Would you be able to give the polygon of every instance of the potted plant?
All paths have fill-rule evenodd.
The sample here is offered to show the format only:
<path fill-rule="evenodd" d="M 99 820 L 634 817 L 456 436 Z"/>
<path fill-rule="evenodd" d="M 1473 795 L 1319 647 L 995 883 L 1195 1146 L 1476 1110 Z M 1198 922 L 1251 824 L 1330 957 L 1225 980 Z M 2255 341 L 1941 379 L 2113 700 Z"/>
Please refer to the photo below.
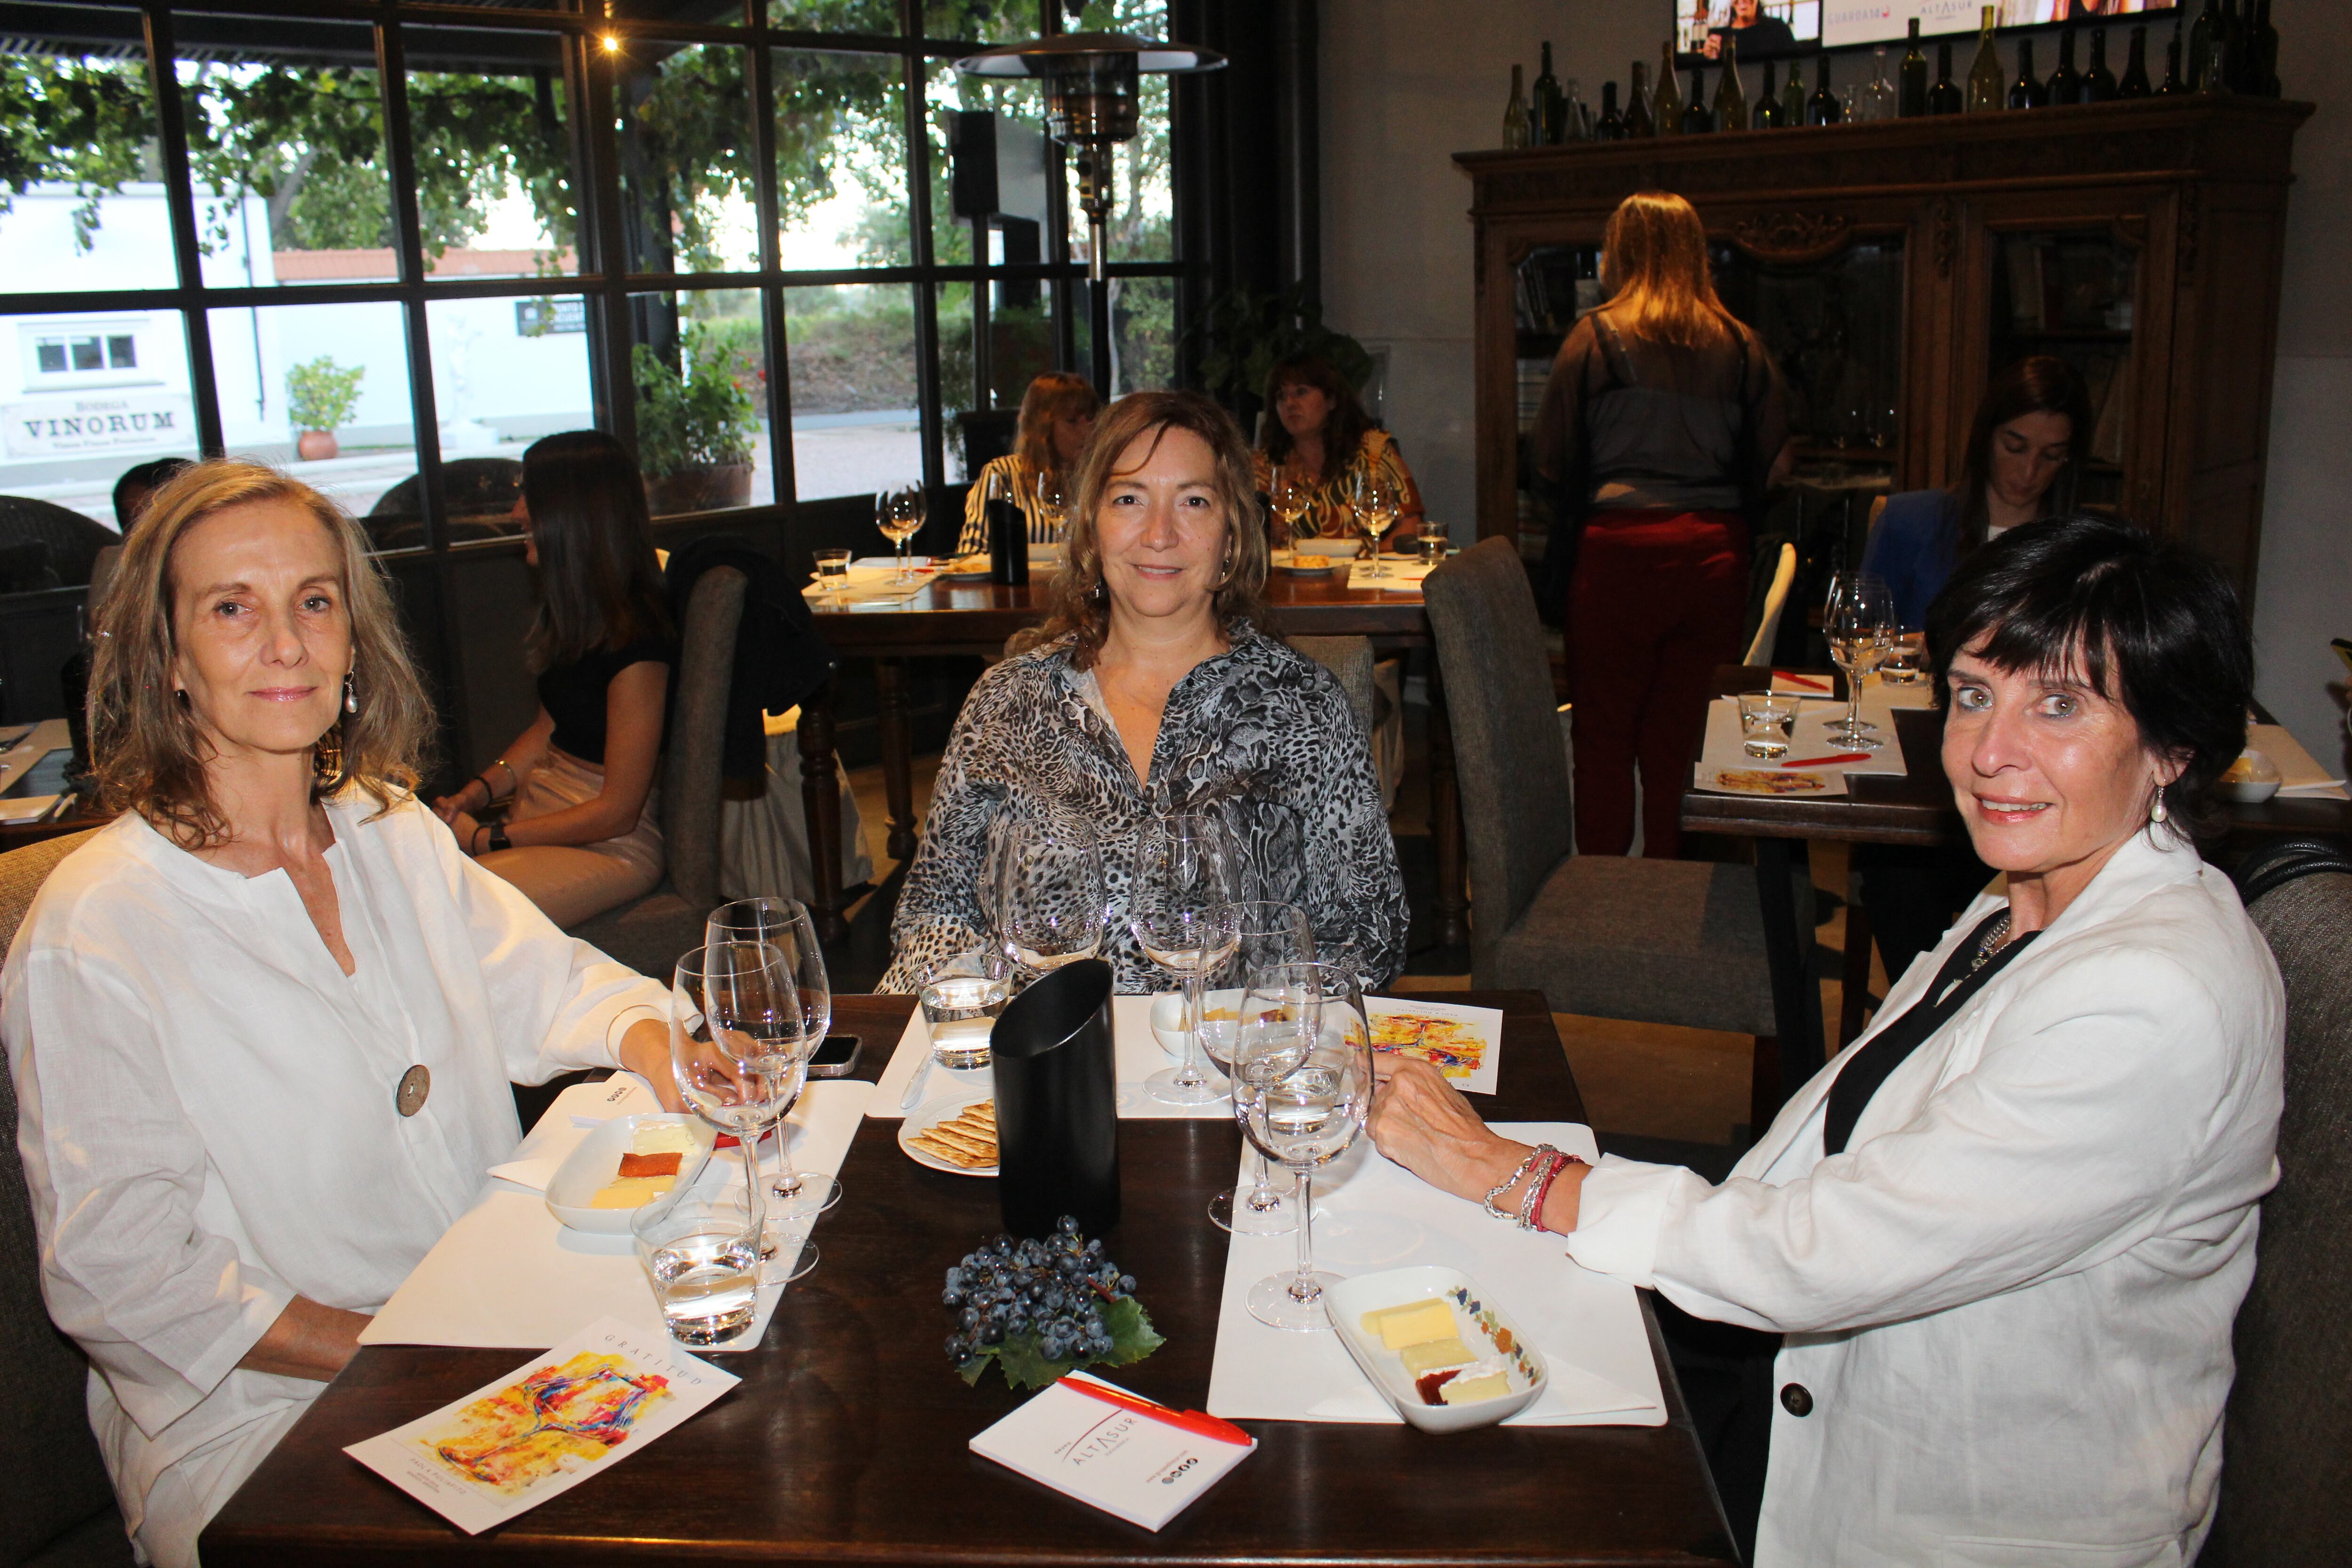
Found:
<path fill-rule="evenodd" d="M 1188 336 L 1196 338 L 1202 347 L 1197 367 L 1203 385 L 1246 422 L 1256 411 L 1266 377 L 1277 362 L 1297 354 L 1314 353 L 1328 361 L 1360 391 L 1374 370 L 1374 359 L 1358 340 L 1323 325 L 1320 306 L 1309 300 L 1303 282 L 1279 294 L 1262 292 L 1239 284 L 1213 299 Z"/>
<path fill-rule="evenodd" d="M 341 367 L 331 357 L 323 355 L 289 369 L 286 380 L 289 420 L 298 435 L 296 455 L 302 460 L 319 460 L 334 458 L 340 451 L 334 430 L 349 423 L 357 407 L 360 385 L 365 374 L 365 366 Z"/>
<path fill-rule="evenodd" d="M 633 350 L 633 374 L 637 395 L 638 454 L 651 511 L 659 516 L 748 505 L 761 402 L 752 390 L 765 376 L 756 366 L 756 326 L 751 322 L 711 324 L 688 322 L 681 332 L 680 355 L 687 369 L 682 376 L 644 343 Z"/>

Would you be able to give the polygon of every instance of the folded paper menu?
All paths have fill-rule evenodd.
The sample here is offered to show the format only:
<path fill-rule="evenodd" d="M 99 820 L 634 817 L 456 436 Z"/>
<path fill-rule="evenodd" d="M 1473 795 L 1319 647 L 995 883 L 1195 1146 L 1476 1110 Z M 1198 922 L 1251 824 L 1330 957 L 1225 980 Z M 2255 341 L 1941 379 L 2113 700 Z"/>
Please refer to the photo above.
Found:
<path fill-rule="evenodd" d="M 449 1405 L 344 1450 L 471 1535 L 494 1527 L 579 1484 L 673 1429 L 718 1399 L 740 1379 L 687 1353 L 662 1333 L 645 1334 L 606 1317 Z"/>
<path fill-rule="evenodd" d="M 1055 1384 L 971 1439 L 971 1450 L 1045 1485 L 1148 1530 L 1158 1531 L 1250 1454 L 1256 1447 L 1224 1441 L 1134 1410 L 1116 1405 Z M 1109 1388 L 1104 1381 L 1076 1373 L 1072 1378 Z"/>

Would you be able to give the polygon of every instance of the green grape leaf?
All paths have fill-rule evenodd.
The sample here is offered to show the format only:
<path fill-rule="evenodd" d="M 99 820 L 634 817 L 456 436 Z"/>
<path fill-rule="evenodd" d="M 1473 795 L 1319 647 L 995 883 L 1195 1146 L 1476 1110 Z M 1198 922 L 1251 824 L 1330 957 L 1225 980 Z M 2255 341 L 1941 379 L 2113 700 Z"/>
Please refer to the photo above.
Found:
<path fill-rule="evenodd" d="M 1113 1346 L 1110 1354 L 1101 1359 L 1101 1364 L 1122 1366 L 1144 1359 L 1166 1342 L 1164 1337 L 1157 1332 L 1141 1303 L 1130 1296 L 1115 1300 L 1104 1312 L 1104 1321 L 1112 1337 Z"/>

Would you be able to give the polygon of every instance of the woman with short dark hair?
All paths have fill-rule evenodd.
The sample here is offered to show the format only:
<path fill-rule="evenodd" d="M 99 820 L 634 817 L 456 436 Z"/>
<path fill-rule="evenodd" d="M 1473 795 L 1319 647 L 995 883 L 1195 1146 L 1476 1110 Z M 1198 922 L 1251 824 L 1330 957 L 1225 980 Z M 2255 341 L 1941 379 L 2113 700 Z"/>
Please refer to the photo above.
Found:
<path fill-rule="evenodd" d="M 625 447 L 602 431 L 583 430 L 546 437 L 527 449 L 517 517 L 524 531 L 527 562 L 537 569 L 539 608 L 525 640 L 540 698 L 539 716 L 493 763 L 435 806 L 467 852 L 518 887 L 558 924 L 568 927 L 653 890 L 665 868 L 656 785 L 677 643 L 638 469 Z M 504 824 L 480 824 L 476 815 L 506 797 L 514 801 Z"/>
<path fill-rule="evenodd" d="M 1349 538 L 1358 534 L 1354 498 L 1359 480 L 1369 474 L 1385 480 L 1400 498 L 1396 519 L 1381 539 L 1382 549 L 1395 548 L 1418 536 L 1425 519 L 1419 489 L 1393 437 L 1370 416 L 1350 381 L 1321 355 L 1299 354 L 1277 362 L 1266 376 L 1260 442 L 1253 458 L 1254 481 L 1259 494 L 1271 495 L 1276 473 L 1286 471 L 1307 489 L 1308 505 L 1297 529 L 1298 537 Z"/>
<path fill-rule="evenodd" d="M 2272 1185 L 2282 1088 L 2283 995 L 2276 968 L 2225 874 L 2203 863 L 2189 838 L 2244 738 L 2252 645 L 2235 593 L 2214 566 L 2123 522 L 2078 518 L 2023 524 L 1963 561 L 1928 616 L 1932 667 L 1948 712 L 1941 763 L 1977 853 L 2006 877 L 1895 984 L 1872 1028 L 1794 1095 L 1720 1186 L 1683 1169 L 1608 1158 L 1590 1170 L 1497 1136 L 1424 1064 L 1391 1060 L 1371 1129 L 1381 1152 L 1449 1192 L 1510 1210 L 1539 1181 L 1539 1220 L 1582 1266 L 1657 1290 L 1684 1319 L 1667 1333 L 1726 1504 L 1759 1568 L 1839 1563 L 2095 1563 L 2126 1568 L 2192 1563 L 2214 1516 L 2233 1318 L 2252 1275 L 2259 1201 Z"/>

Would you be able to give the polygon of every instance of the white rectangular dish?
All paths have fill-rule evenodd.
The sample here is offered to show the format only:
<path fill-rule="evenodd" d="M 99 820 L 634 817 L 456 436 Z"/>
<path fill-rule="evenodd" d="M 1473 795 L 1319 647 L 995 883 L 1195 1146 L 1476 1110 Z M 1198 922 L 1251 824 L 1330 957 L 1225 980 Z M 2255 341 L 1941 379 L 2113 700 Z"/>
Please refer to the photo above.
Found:
<path fill-rule="evenodd" d="M 1362 1372 L 1405 1421 L 1422 1430 L 1438 1433 L 1463 1431 L 1497 1423 L 1525 1409 L 1541 1394 L 1549 1379 L 1543 1359 L 1511 1321 L 1461 1270 L 1437 1266 L 1418 1266 L 1345 1279 L 1325 1292 L 1325 1308 L 1339 1338 Z M 1480 1363 L 1502 1363 L 1509 1393 L 1464 1405 L 1429 1405 L 1423 1399 L 1400 1354 L 1364 1331 L 1363 1314 L 1431 1299 L 1443 1300 L 1453 1315 L 1456 1335 Z"/>
<path fill-rule="evenodd" d="M 682 1158 L 673 1192 L 688 1188 L 703 1171 L 714 1145 L 715 1134 L 698 1116 L 667 1112 L 619 1117 L 609 1120 L 580 1142 L 549 1180 L 545 1196 L 548 1208 L 562 1224 L 572 1229 L 604 1235 L 627 1236 L 635 1209 L 598 1209 L 589 1206 L 596 1192 L 614 1180 L 622 1154 L 630 1149 L 635 1130 L 644 1124 L 670 1122 L 683 1124 L 693 1133 L 695 1151 Z"/>

